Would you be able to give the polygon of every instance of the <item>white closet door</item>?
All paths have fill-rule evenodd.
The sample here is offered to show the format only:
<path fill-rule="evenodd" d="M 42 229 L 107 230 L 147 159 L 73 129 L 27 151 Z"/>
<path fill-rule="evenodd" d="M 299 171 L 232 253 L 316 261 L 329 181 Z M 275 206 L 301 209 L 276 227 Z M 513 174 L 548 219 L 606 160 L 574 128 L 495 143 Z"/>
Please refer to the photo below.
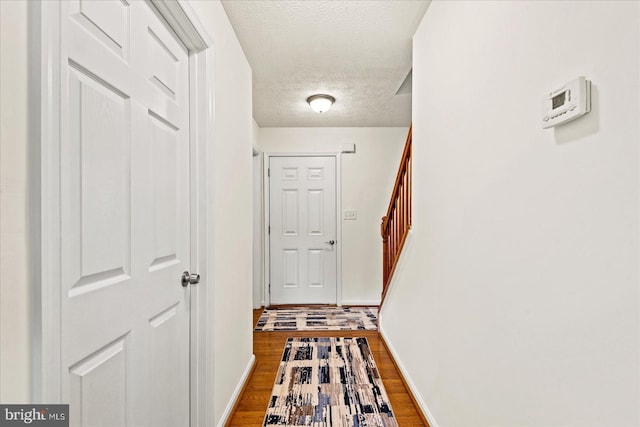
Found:
<path fill-rule="evenodd" d="M 121 0 L 76 0 L 62 3 L 61 42 L 62 63 L 61 114 L 61 269 L 62 400 L 70 404 L 70 422 L 75 426 L 189 426 L 189 287 L 181 287 L 181 273 L 190 266 L 189 196 L 189 129 L 188 52 L 146 2 Z"/>

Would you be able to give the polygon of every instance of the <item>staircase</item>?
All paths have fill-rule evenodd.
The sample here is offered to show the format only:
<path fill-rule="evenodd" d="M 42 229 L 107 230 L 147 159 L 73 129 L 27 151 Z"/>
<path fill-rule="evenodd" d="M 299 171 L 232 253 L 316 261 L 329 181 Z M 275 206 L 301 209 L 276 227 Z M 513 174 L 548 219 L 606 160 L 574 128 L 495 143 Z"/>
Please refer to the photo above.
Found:
<path fill-rule="evenodd" d="M 412 166 L 411 158 L 412 148 L 412 128 L 410 127 L 398 171 L 386 216 L 382 217 L 381 234 L 383 242 L 383 287 L 381 305 L 384 299 L 405 241 L 411 227 L 412 215 L 411 196 L 412 190 L 411 184 Z"/>

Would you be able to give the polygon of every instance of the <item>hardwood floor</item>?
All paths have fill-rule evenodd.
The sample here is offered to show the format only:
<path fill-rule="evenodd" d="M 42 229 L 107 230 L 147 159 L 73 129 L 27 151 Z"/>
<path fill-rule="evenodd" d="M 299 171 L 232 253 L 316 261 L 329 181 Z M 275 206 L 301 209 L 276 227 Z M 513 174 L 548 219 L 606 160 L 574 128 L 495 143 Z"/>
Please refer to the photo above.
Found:
<path fill-rule="evenodd" d="M 417 409 L 397 370 L 391 357 L 377 331 L 328 331 L 324 332 L 253 332 L 253 345 L 256 360 L 253 372 L 246 385 L 226 426 L 247 426 L 258 427 L 262 425 L 282 353 L 288 337 L 340 336 L 345 337 L 361 336 L 366 337 L 390 400 L 395 416 L 400 427 L 408 426 L 428 426 Z M 263 309 L 253 311 L 255 325 Z"/>

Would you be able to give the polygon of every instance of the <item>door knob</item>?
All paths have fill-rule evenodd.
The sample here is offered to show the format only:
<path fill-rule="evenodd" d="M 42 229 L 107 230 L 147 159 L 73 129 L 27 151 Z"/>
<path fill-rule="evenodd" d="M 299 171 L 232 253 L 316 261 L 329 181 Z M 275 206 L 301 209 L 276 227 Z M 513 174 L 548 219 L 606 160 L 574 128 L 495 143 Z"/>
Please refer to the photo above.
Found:
<path fill-rule="evenodd" d="M 327 243 L 331 245 L 334 245 L 335 244 L 335 240 L 331 240 L 327 242 L 324 243 Z"/>
<path fill-rule="evenodd" d="M 182 286 L 185 287 L 189 285 L 190 284 L 198 284 L 200 280 L 200 275 L 198 274 L 190 274 L 189 271 L 185 271 L 182 273 L 181 280 Z"/>

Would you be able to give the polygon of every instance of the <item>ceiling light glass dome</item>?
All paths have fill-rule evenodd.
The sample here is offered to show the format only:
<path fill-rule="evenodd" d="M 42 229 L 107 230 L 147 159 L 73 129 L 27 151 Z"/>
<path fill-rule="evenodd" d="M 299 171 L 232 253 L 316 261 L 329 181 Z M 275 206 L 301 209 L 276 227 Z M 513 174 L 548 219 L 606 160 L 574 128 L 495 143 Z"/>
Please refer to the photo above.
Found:
<path fill-rule="evenodd" d="M 329 95 L 323 94 L 317 94 L 311 96 L 307 98 L 307 102 L 310 106 L 315 112 L 320 113 L 328 111 L 331 107 L 334 102 L 335 102 L 335 98 Z"/>

